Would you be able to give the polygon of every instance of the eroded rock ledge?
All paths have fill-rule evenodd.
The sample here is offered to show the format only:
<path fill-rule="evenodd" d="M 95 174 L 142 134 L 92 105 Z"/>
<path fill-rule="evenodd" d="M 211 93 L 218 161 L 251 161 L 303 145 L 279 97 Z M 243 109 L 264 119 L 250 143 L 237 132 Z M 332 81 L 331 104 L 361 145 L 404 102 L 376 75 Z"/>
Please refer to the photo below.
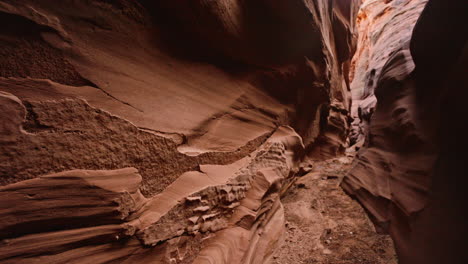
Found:
<path fill-rule="evenodd" d="M 284 226 L 284 217 L 279 196 L 291 178 L 290 172 L 294 170 L 295 151 L 303 146 L 301 139 L 291 128 L 282 127 L 250 156 L 228 166 L 212 165 L 202 165 L 200 171 L 187 171 L 161 193 L 151 198 L 144 198 L 139 189 L 142 178 L 134 167 L 116 170 L 75 170 L 52 174 L 6 186 L 0 189 L 0 197 L 2 201 L 0 232 L 3 238 L 0 253 L 0 262 L 5 263 L 36 263 L 38 259 L 46 263 L 136 263 L 142 261 L 149 263 L 234 263 L 263 263 L 271 256 Z"/>
<path fill-rule="evenodd" d="M 348 143 L 359 151 L 350 172 L 343 180 L 342 187 L 361 203 L 379 230 L 392 234 L 401 263 L 467 263 L 462 239 L 466 233 L 463 187 L 467 184 L 458 176 L 464 170 L 466 143 L 463 126 L 466 115 L 466 36 L 464 0 L 449 1 L 435 0 L 338 1 L 301 0 L 277 1 L 224 0 L 220 1 L 126 0 L 0 0 L 0 112 L 0 263 L 264 263 L 270 260 L 284 230 L 284 213 L 280 197 L 293 185 L 296 176 L 305 174 L 311 168 L 299 165 L 305 158 L 312 162 L 342 155 Z"/>
<path fill-rule="evenodd" d="M 239 0 L 175 2 L 171 0 L 156 1 L 108 0 L 59 1 L 0 0 L 0 45 L 0 179 L 2 202 L 0 214 L 1 231 L 5 238 L 0 245 L 0 262 L 5 263 L 193 263 L 264 263 L 271 257 L 283 231 L 284 215 L 279 196 L 289 187 L 303 157 L 307 155 L 315 159 L 333 157 L 344 152 L 348 130 L 349 96 L 349 61 L 355 45 L 354 20 L 359 1 L 251 1 Z"/>

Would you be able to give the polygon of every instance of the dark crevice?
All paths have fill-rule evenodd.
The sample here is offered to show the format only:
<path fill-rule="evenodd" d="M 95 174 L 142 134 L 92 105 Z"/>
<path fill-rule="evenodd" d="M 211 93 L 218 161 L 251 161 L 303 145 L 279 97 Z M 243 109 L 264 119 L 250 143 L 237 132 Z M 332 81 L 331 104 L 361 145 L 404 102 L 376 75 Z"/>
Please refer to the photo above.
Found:
<path fill-rule="evenodd" d="M 138 111 L 143 113 L 144 111 L 136 107 L 129 103 L 119 99 L 114 96 L 108 92 L 98 86 L 94 84 L 93 88 L 94 87 L 100 90 L 105 94 L 111 98 L 117 101 L 134 109 Z"/>

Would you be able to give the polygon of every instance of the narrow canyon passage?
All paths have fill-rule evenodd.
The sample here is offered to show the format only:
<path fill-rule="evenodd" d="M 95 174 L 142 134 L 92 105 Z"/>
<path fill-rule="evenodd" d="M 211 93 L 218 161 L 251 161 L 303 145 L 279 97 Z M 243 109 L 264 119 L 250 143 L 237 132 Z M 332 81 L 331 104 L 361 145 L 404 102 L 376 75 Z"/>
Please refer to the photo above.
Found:
<path fill-rule="evenodd" d="M 466 191 L 467 138 L 464 127 L 467 123 L 468 7 L 465 0 L 193 0 L 0 0 L 0 264 L 264 264 L 314 263 L 319 264 L 468 264 L 465 239 L 468 235 Z"/>
<path fill-rule="evenodd" d="M 333 264 L 394 264 L 398 263 L 392 240 L 388 235 L 377 234 L 372 223 L 358 203 L 345 194 L 339 185 L 352 166 L 352 157 L 343 156 L 318 162 L 307 162 L 312 164 L 313 170 L 298 179 L 282 199 L 285 208 L 286 226 L 285 242 L 273 256 L 273 264 L 296 263 L 312 264 L 316 263 Z"/>

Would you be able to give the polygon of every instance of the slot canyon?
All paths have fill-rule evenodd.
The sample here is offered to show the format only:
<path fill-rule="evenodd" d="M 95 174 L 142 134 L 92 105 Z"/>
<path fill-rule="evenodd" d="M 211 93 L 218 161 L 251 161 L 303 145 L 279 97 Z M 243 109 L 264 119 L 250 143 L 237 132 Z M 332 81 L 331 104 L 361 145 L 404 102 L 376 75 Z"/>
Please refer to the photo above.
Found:
<path fill-rule="evenodd" d="M 463 106 L 468 96 L 468 2 L 462 0 L 29 0 L 0 0 L 0 264 L 129 264 L 150 263 L 191 264 L 468 264 L 467 136 L 468 108 Z"/>

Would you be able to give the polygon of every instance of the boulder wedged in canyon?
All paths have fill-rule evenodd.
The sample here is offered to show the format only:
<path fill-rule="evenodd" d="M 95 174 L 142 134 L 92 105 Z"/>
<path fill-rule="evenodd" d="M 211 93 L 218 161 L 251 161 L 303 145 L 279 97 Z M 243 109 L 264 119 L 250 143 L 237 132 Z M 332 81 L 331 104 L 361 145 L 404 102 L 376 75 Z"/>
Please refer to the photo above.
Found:
<path fill-rule="evenodd" d="M 357 149 L 361 148 L 357 155 L 354 167 L 342 183 L 343 188 L 361 203 L 379 229 L 390 234 L 394 240 L 400 264 L 435 263 L 466 263 L 468 259 L 463 241 L 467 235 L 465 194 L 466 178 L 461 176 L 466 169 L 466 142 L 461 123 L 465 123 L 467 111 L 462 102 L 466 95 L 467 80 L 466 75 L 466 45 L 467 37 L 466 22 L 467 6 L 465 1 L 366 1 L 358 17 L 360 38 L 352 72 L 353 112 L 352 141 Z"/>

